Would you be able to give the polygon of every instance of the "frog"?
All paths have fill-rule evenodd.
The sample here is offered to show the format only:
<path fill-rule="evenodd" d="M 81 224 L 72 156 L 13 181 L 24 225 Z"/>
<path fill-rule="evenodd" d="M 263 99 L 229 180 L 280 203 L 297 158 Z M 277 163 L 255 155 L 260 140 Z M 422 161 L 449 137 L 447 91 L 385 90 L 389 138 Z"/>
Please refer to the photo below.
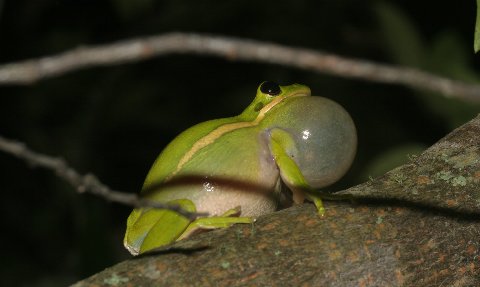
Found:
<path fill-rule="evenodd" d="M 324 97 L 312 96 L 310 88 L 302 84 L 280 85 L 271 81 L 265 81 L 258 86 L 255 97 L 242 113 L 236 116 L 212 120 L 197 124 L 181 133 L 166 146 L 154 162 L 144 181 L 140 196 L 145 199 L 177 206 L 188 212 L 206 214 L 192 220 L 172 210 L 147 207 L 135 208 L 128 217 L 123 246 L 134 256 L 155 250 L 191 236 L 199 231 L 229 227 L 235 224 L 251 224 L 260 216 L 274 212 L 282 207 L 303 203 L 306 199 L 313 202 L 319 215 L 324 217 L 325 211 L 322 200 L 329 196 L 320 190 L 334 183 L 344 176 L 354 160 L 357 144 L 357 132 L 352 118 L 344 108 L 332 100 Z"/>

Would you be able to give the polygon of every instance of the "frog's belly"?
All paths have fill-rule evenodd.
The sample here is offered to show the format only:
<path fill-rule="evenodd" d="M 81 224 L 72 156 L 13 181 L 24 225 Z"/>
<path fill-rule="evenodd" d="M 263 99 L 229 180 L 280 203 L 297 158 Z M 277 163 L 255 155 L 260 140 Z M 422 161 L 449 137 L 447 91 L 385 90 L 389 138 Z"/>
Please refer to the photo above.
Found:
<path fill-rule="evenodd" d="M 194 203 L 198 212 L 206 212 L 211 216 L 217 216 L 222 214 L 229 210 L 240 206 L 241 210 L 241 216 L 246 216 L 255 217 L 275 211 L 279 203 L 279 186 L 278 182 L 279 178 L 278 172 L 269 175 L 265 175 L 261 184 L 257 182 L 238 179 L 230 179 L 226 177 L 215 176 L 193 175 L 178 176 L 167 184 L 165 187 L 158 191 L 161 201 L 166 202 L 177 199 L 189 199 Z M 152 199 L 155 199 L 155 194 Z"/>
<path fill-rule="evenodd" d="M 246 182 L 232 181 L 231 183 L 227 180 L 225 184 L 219 184 L 214 181 L 205 181 L 202 187 L 202 193 L 197 196 L 192 196 L 191 199 L 195 204 L 198 210 L 206 212 L 213 215 L 220 215 L 233 208 L 240 207 L 242 216 L 246 216 L 255 217 L 275 211 L 278 205 L 278 193 L 275 189 L 275 183 L 271 183 L 271 186 L 250 184 Z"/>

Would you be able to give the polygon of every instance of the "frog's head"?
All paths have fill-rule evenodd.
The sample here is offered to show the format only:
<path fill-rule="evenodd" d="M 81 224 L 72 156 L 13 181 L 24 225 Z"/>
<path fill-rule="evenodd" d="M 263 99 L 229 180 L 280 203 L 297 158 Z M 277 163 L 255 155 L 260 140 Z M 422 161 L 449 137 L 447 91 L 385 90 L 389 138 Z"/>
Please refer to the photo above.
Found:
<path fill-rule="evenodd" d="M 286 86 L 281 86 L 274 82 L 269 81 L 265 81 L 260 84 L 257 90 L 256 96 L 252 103 L 244 110 L 240 116 L 244 120 L 251 121 L 264 116 L 267 112 L 278 104 L 289 98 L 293 97 L 304 96 L 310 96 L 311 94 L 310 88 L 306 86 L 298 84 L 294 84 Z"/>

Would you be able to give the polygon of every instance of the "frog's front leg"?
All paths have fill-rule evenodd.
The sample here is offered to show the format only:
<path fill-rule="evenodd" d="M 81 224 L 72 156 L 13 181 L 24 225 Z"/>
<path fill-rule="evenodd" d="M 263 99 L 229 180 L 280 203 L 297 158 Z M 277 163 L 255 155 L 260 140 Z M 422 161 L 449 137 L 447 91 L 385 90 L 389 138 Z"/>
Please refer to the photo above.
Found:
<path fill-rule="evenodd" d="M 284 130 L 277 128 L 270 130 L 270 150 L 280 171 L 281 178 L 293 193 L 293 201 L 298 204 L 303 203 L 305 196 L 314 203 L 320 216 L 324 216 L 325 210 L 322 200 L 323 195 L 312 188 L 307 182 L 299 167 L 289 154 L 287 151 L 295 149 L 295 143 L 290 134 Z"/>
<path fill-rule="evenodd" d="M 206 217 L 198 218 L 191 223 L 183 233 L 177 240 L 180 240 L 186 238 L 191 235 L 200 230 L 208 230 L 213 229 L 224 228 L 229 227 L 234 224 L 241 223 L 246 224 L 254 222 L 254 219 L 249 217 L 237 217 L 241 212 L 240 206 L 229 210 L 220 216 Z"/>

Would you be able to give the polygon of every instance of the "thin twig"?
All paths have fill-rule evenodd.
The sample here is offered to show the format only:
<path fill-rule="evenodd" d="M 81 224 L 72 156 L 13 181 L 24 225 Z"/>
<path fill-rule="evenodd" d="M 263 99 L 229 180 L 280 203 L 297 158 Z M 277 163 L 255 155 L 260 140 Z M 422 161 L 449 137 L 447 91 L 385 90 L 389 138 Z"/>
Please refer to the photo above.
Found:
<path fill-rule="evenodd" d="M 147 59 L 155 56 L 178 53 L 204 54 L 225 57 L 231 60 L 258 61 L 294 67 L 349 78 L 356 78 L 370 81 L 404 85 L 409 87 L 422 89 L 437 92 L 449 97 L 454 97 L 473 102 L 480 102 L 480 85 L 469 84 L 438 76 L 415 69 L 385 65 L 362 60 L 351 59 L 307 49 L 289 47 L 276 44 L 244 39 L 181 33 L 170 33 L 164 35 L 128 40 L 100 46 L 82 47 L 57 55 L 15 63 L 0 65 L 0 85 L 11 84 L 29 84 L 42 79 L 89 67 L 111 65 Z"/>
<path fill-rule="evenodd" d="M 90 174 L 82 175 L 68 165 L 63 159 L 53 157 L 35 152 L 29 149 L 24 143 L 7 139 L 0 135 L 0 150 L 6 152 L 24 160 L 33 165 L 45 168 L 54 171 L 57 175 L 65 180 L 76 189 L 79 193 L 88 192 L 102 197 L 110 201 L 116 202 L 135 207 L 150 207 L 162 209 L 167 209 L 178 213 L 192 220 L 199 216 L 205 216 L 208 214 L 202 213 L 189 212 L 176 205 L 171 205 L 140 198 L 134 194 L 112 190 L 99 181 L 94 175 Z"/>

